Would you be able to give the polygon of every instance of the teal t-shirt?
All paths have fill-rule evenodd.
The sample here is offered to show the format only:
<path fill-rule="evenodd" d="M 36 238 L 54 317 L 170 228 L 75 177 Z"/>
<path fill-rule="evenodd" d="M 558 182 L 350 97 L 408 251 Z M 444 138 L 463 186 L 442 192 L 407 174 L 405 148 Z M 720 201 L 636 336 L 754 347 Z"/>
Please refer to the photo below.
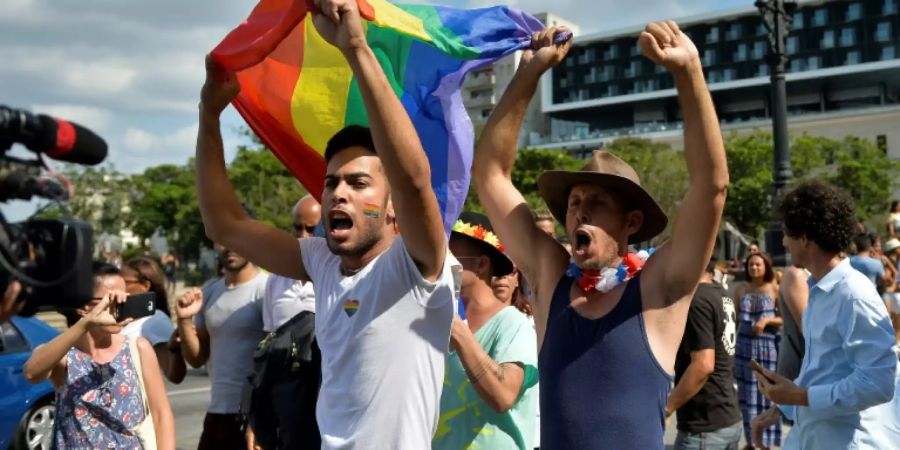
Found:
<path fill-rule="evenodd" d="M 498 312 L 474 334 L 478 342 L 488 355 L 499 364 L 506 363 L 519 363 L 524 369 L 524 379 L 517 402 L 511 409 L 502 414 L 497 413 L 484 402 L 472 386 L 456 353 L 452 351 L 447 358 L 440 408 L 440 420 L 431 447 L 436 450 L 451 450 L 476 449 L 495 450 L 514 449 L 529 450 L 534 448 L 533 442 L 536 411 L 538 402 L 536 386 L 538 382 L 536 336 L 533 325 L 526 316 L 510 305 Z"/>

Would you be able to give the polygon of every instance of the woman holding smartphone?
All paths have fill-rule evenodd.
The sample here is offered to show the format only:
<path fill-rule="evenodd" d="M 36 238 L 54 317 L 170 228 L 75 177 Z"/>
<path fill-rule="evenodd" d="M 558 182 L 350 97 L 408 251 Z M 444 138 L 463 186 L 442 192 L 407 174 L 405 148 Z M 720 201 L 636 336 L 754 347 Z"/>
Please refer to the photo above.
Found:
<path fill-rule="evenodd" d="M 138 318 L 123 329 L 122 333 L 127 336 L 141 336 L 148 340 L 154 349 L 161 370 L 170 381 L 177 384 L 182 382 L 186 373 L 186 364 L 180 353 L 180 345 L 170 345 L 170 341 L 176 342 L 175 330 L 170 317 L 165 279 L 161 267 L 154 259 L 147 257 L 138 257 L 128 261 L 122 269 L 122 273 L 128 294 L 137 294 L 154 293 L 156 309 L 151 316 Z"/>
<path fill-rule="evenodd" d="M 53 436 L 54 448 L 144 448 L 169 450 L 175 448 L 175 433 L 174 420 L 153 350 L 145 338 L 126 338 L 120 332 L 128 320 L 118 323 L 114 317 L 115 308 L 125 302 L 124 282 L 116 267 L 103 263 L 94 266 L 95 288 L 93 298 L 79 309 L 65 312 L 69 329 L 47 343 L 36 347 L 23 368 L 25 378 L 35 384 L 49 379 L 58 390 Z"/>

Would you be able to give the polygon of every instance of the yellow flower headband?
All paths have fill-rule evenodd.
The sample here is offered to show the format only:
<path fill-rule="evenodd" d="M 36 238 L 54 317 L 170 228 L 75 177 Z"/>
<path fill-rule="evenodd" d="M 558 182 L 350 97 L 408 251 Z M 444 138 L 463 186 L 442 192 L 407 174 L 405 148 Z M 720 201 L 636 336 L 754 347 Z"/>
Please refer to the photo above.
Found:
<path fill-rule="evenodd" d="M 505 250 L 498 238 L 493 232 L 489 231 L 481 225 L 477 224 L 474 225 L 458 219 L 453 226 L 452 231 L 480 240 L 489 244 L 494 247 L 502 253 L 505 253 Z"/>

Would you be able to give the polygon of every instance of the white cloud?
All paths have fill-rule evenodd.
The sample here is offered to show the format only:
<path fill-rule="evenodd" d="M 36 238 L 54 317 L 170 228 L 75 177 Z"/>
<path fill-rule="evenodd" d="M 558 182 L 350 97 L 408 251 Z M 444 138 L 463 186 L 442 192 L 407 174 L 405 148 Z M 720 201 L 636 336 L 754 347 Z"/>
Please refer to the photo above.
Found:
<path fill-rule="evenodd" d="M 159 144 L 160 140 L 158 137 L 151 133 L 141 129 L 135 128 L 127 128 L 124 138 L 124 143 L 127 148 L 139 152 L 143 152 L 152 148 Z"/>
<path fill-rule="evenodd" d="M 198 130 L 198 124 L 194 124 L 183 128 L 167 135 L 164 140 L 165 146 L 177 149 L 193 149 L 196 143 Z"/>
<path fill-rule="evenodd" d="M 130 88 L 137 73 L 135 69 L 124 66 L 117 62 L 95 61 L 88 64 L 75 64 L 62 74 L 62 79 L 69 88 L 80 90 L 85 94 L 120 94 Z"/>
<path fill-rule="evenodd" d="M 193 153 L 197 127 L 197 105 L 204 76 L 203 58 L 229 31 L 240 23 L 254 6 L 255 0 L 222 2 L 211 0 L 158 0 L 152 1 L 88 0 L 73 2 L 49 0 L 0 0 L 0 84 L 3 88 L 0 103 L 18 107 L 32 106 L 34 110 L 79 123 L 100 134 L 109 144 L 109 161 L 130 174 L 163 163 L 183 164 Z M 583 32 L 640 24 L 646 21 L 697 13 L 744 4 L 750 0 L 643 0 L 629 4 L 610 0 L 467 0 L 435 0 L 426 2 L 457 7 L 491 6 L 505 4 L 533 13 L 549 11 L 580 24 Z M 244 123 L 230 107 L 222 119 L 226 158 L 233 157 L 236 145 L 247 142 L 233 130 Z"/>
<path fill-rule="evenodd" d="M 109 110 L 85 105 L 65 104 L 38 104 L 31 107 L 33 112 L 45 114 L 61 119 L 77 123 L 99 133 L 105 131 L 109 126 L 113 113 Z"/>

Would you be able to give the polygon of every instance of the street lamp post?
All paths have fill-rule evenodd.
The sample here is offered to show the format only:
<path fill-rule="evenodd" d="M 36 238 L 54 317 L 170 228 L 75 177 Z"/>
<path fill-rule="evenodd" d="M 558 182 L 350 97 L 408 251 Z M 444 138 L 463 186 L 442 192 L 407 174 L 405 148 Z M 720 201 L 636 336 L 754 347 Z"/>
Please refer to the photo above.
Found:
<path fill-rule="evenodd" d="M 787 120 L 787 109 L 785 78 L 785 66 L 788 58 L 785 49 L 785 40 L 792 27 L 793 13 L 797 8 L 796 0 L 758 0 L 754 3 L 761 15 L 769 37 L 769 45 L 767 61 L 770 67 L 771 91 L 771 107 L 773 123 L 774 157 L 774 165 L 772 195 L 772 210 L 766 235 L 766 249 L 771 256 L 775 265 L 782 266 L 787 265 L 788 258 L 782 242 L 783 232 L 779 221 L 776 216 L 775 206 L 786 184 L 792 176 L 789 153 L 789 144 Z"/>

